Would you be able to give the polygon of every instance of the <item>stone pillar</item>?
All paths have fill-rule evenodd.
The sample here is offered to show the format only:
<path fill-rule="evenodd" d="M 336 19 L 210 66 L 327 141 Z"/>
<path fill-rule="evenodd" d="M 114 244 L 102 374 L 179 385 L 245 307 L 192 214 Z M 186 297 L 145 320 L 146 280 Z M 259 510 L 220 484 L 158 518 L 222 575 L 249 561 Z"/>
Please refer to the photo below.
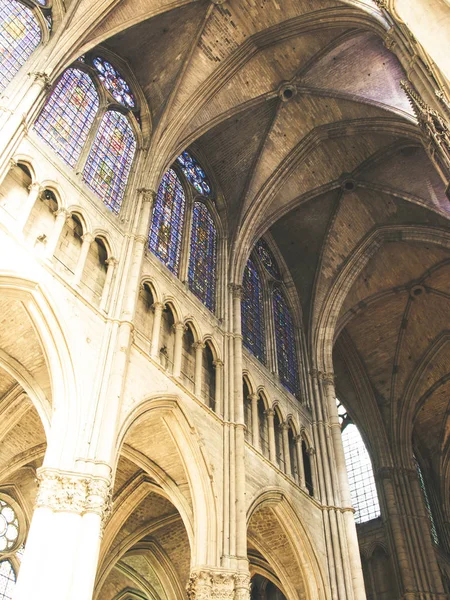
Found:
<path fill-rule="evenodd" d="M 107 311 L 107 306 L 112 284 L 114 272 L 118 263 L 118 259 L 111 257 L 106 260 L 107 270 L 105 282 L 103 287 L 101 299 L 100 304 L 100 310 Z"/>
<path fill-rule="evenodd" d="M 195 343 L 194 342 L 193 347 L 195 351 L 195 361 L 194 384 L 194 394 L 198 397 L 202 397 L 202 377 L 203 355 L 203 350 L 206 345 L 199 341 Z"/>
<path fill-rule="evenodd" d="M 50 259 L 52 258 L 59 240 L 65 224 L 70 216 L 70 213 L 64 208 L 59 208 L 55 213 L 55 221 L 53 229 L 51 234 L 48 239 L 46 246 L 45 252 L 45 256 Z"/>
<path fill-rule="evenodd" d="M 302 443 L 303 440 L 301 435 L 297 435 L 294 439 L 295 443 L 296 456 L 297 460 L 298 476 L 298 481 L 299 485 L 302 489 L 306 488 L 305 476 L 304 471 L 303 454 Z"/>
<path fill-rule="evenodd" d="M 86 232 L 82 237 L 82 244 L 76 267 L 75 267 L 73 279 L 72 284 L 77 287 L 80 283 L 89 251 L 91 245 L 94 240 L 92 233 Z"/>
<path fill-rule="evenodd" d="M 252 429 L 252 444 L 256 449 L 260 449 L 259 423 L 258 416 L 258 406 L 259 394 L 251 394 L 249 397 L 251 401 L 251 407 Z"/>
<path fill-rule="evenodd" d="M 31 214 L 31 212 L 36 202 L 44 188 L 37 182 L 33 182 L 28 188 L 29 193 L 27 198 L 20 210 L 20 212 L 17 218 L 17 230 L 22 232 Z"/>
<path fill-rule="evenodd" d="M 274 417 L 275 413 L 273 409 L 267 409 L 264 414 L 266 415 L 268 424 L 269 458 L 274 464 L 278 464 L 276 456 L 275 431 L 274 433 Z"/>
<path fill-rule="evenodd" d="M 184 323 L 178 322 L 173 325 L 173 329 L 175 334 L 174 339 L 174 345 L 173 368 L 173 373 L 172 373 L 174 377 L 180 377 L 181 373 L 182 351 L 183 334 L 186 329 Z"/>
<path fill-rule="evenodd" d="M 213 365 L 215 369 L 215 411 L 218 415 L 222 415 L 222 399 L 223 377 L 223 371 L 224 363 L 219 359 L 213 360 Z"/>
<path fill-rule="evenodd" d="M 152 306 L 154 313 L 153 325 L 151 341 L 150 350 L 150 356 L 155 359 L 159 359 L 159 350 L 160 352 L 159 344 L 161 324 L 162 314 L 164 308 L 164 304 L 160 302 L 155 302 Z"/>
<path fill-rule="evenodd" d="M 285 466 L 285 473 L 290 477 L 292 473 L 291 467 L 291 463 L 289 447 L 289 439 L 288 435 L 289 429 L 289 425 L 286 423 L 281 423 L 280 428 L 282 433 L 283 445 L 284 460 Z"/>
<path fill-rule="evenodd" d="M 39 489 L 19 575 L 14 594 L 15 600 L 62 600 L 91 600 L 95 581 L 100 543 L 104 523 L 110 512 L 111 498 L 111 483 L 109 478 L 45 468 L 40 468 L 38 472 Z"/>
<path fill-rule="evenodd" d="M 222 570 L 210 568 L 200 568 L 192 572 L 186 588 L 188 600 L 249 600 L 250 594 L 250 577 L 248 572 L 235 572 L 227 570 Z"/>

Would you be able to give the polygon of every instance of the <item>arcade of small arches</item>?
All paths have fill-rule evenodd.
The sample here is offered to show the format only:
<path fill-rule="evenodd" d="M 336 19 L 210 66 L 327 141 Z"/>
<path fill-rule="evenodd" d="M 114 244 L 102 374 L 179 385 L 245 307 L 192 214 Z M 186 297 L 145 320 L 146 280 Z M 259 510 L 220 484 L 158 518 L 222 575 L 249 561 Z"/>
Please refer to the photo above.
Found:
<path fill-rule="evenodd" d="M 450 130 L 445 60 L 417 22 L 420 9 L 408 11 L 400 0 L 315 0 L 307 7 L 290 0 L 282 11 L 246 0 L 186 0 L 176 5 L 148 0 L 93 3 L 55 0 L 0 0 L 0 241 L 0 600 L 211 600 L 439 600 L 450 597 L 450 474 L 448 360 Z M 436 41 L 445 35 L 436 24 Z"/>

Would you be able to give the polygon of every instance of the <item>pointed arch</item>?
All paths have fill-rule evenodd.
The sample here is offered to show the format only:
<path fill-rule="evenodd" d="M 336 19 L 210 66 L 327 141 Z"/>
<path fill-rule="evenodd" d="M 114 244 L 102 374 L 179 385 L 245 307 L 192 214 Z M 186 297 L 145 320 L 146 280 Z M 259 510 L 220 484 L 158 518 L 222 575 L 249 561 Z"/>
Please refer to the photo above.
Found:
<path fill-rule="evenodd" d="M 170 271 L 177 275 L 179 269 L 182 235 L 186 203 L 186 196 L 180 179 L 174 169 L 170 168 L 163 176 L 156 196 L 148 244 L 149 248 Z"/>
<path fill-rule="evenodd" d="M 188 280 L 189 288 L 196 296 L 211 312 L 215 312 L 216 300 L 216 278 L 217 256 L 217 230 L 214 221 L 208 208 L 203 202 L 196 201 L 193 206 L 191 236 L 190 255 L 188 271 Z"/>
<path fill-rule="evenodd" d="M 102 119 L 83 171 L 83 179 L 91 189 L 106 205 L 113 212 L 118 214 L 120 210 L 127 184 L 136 149 L 136 139 L 132 128 L 126 116 L 114 109 L 106 112 Z"/>
<path fill-rule="evenodd" d="M 99 108 L 99 97 L 93 81 L 87 73 L 77 68 L 68 68 L 63 73 L 46 102 L 34 125 L 34 129 L 40 138 L 49 145 L 58 156 L 68 165 L 72 167 L 76 165 L 86 141 L 95 117 Z"/>
<path fill-rule="evenodd" d="M 0 94 L 4 90 L 41 42 L 42 38 L 42 30 L 32 10 L 17 0 L 0 0 Z"/>

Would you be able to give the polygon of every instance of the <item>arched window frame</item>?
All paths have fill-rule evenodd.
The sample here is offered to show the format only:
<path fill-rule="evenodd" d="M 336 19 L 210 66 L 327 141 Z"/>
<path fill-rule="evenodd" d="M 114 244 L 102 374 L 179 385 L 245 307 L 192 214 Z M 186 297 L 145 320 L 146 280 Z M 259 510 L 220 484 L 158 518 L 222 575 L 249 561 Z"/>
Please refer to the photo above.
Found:
<path fill-rule="evenodd" d="M 21 562 L 21 555 L 23 551 L 27 533 L 28 525 L 24 512 L 18 502 L 11 496 L 5 493 L 0 493 L 0 499 L 9 504 L 15 513 L 18 521 L 18 526 L 19 530 L 17 539 L 9 550 L 0 551 L 0 562 L 9 562 L 14 572 L 16 582 L 19 573 Z"/>
<path fill-rule="evenodd" d="M 261 365 L 262 364 L 272 373 L 279 377 L 277 355 L 276 330 L 273 309 L 273 293 L 276 288 L 280 290 L 285 300 L 293 322 L 295 350 L 297 359 L 297 368 L 299 385 L 298 398 L 300 399 L 301 393 L 302 379 L 301 375 L 302 359 L 299 317 L 293 305 L 292 296 L 286 285 L 285 268 L 273 247 L 271 241 L 264 237 L 263 240 L 270 250 L 276 262 L 280 275 L 280 279 L 275 278 L 267 269 L 263 264 L 258 253 L 254 247 L 250 256 L 258 272 L 261 283 L 263 299 L 263 314 L 265 330 L 266 352 L 266 360 L 264 364 L 255 357 Z M 280 379 L 280 384 L 285 392 L 295 396 L 284 385 Z M 254 356 L 249 350 L 250 356 Z"/>
<path fill-rule="evenodd" d="M 143 136 L 141 126 L 138 120 L 144 108 L 138 88 L 133 76 L 119 58 L 99 49 L 81 57 L 76 60 L 59 74 L 54 81 L 40 108 L 38 116 L 66 70 L 72 68 L 85 72 L 91 78 L 98 96 L 99 106 L 78 159 L 73 168 L 61 161 L 63 165 L 81 181 L 88 194 L 91 194 L 104 205 L 107 211 L 117 215 L 114 211 L 110 210 L 108 206 L 83 179 L 83 172 L 104 116 L 109 111 L 121 113 L 126 117 L 135 138 L 136 148 L 120 208 L 120 214 L 123 215 L 127 210 L 127 206 L 134 176 L 139 167 L 139 151 L 143 143 Z M 126 80 L 130 87 L 136 102 L 136 106 L 132 110 L 120 104 L 105 87 L 91 61 L 95 56 L 99 56 L 112 64 Z M 44 148 L 49 148 L 47 144 L 35 133 L 35 137 Z"/>
<path fill-rule="evenodd" d="M 208 171 L 208 180 L 211 186 L 211 192 L 208 197 L 200 194 L 188 180 L 182 170 L 181 165 L 175 160 L 169 168 L 175 172 L 183 188 L 185 199 L 184 221 L 182 227 L 179 264 L 178 273 L 176 276 L 188 288 L 189 284 L 188 279 L 188 271 L 191 252 L 191 237 L 193 221 L 193 211 L 195 203 L 201 203 L 206 206 L 214 224 L 216 231 L 216 272 L 215 277 L 216 281 L 215 292 L 215 309 L 213 313 L 192 293 L 193 297 L 210 313 L 219 318 L 222 316 L 222 308 L 223 304 L 221 300 L 222 292 L 220 284 L 222 280 L 222 268 L 220 257 L 223 253 L 224 247 L 224 235 L 221 222 L 215 201 L 216 196 L 216 188 L 210 177 Z M 203 161 L 200 159 L 189 149 L 188 151 L 197 161 L 201 166 Z"/>
<path fill-rule="evenodd" d="M 19 88 L 23 84 L 22 80 L 25 75 L 27 77 L 33 62 L 29 62 L 35 60 L 36 56 L 49 41 L 52 33 L 52 27 L 47 19 L 52 19 L 52 1 L 48 1 L 46 6 L 41 6 L 37 1 L 31 0 L 16 0 L 18 4 L 23 5 L 31 11 L 39 26 L 41 31 L 41 39 L 39 43 L 13 77 L 6 85 L 4 89 L 1 93 L 9 96 L 15 88 Z"/>

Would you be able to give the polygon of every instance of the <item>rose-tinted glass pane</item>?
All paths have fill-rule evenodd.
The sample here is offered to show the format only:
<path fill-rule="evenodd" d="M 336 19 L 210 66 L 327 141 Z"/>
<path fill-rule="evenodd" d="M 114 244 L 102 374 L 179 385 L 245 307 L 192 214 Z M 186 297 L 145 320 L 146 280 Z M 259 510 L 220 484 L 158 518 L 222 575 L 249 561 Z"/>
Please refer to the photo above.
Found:
<path fill-rule="evenodd" d="M 42 38 L 41 29 L 38 22 L 29 8 L 15 0 L 0 0 L 0 92 L 2 92 L 6 87 L 39 44 Z"/>
<path fill-rule="evenodd" d="M 188 275 L 189 289 L 204 303 L 207 308 L 213 312 L 215 308 L 216 276 L 217 244 L 217 238 L 216 229 L 212 218 L 207 208 L 203 203 L 194 202 L 191 237 L 190 256 Z"/>
<path fill-rule="evenodd" d="M 299 396 L 299 391 L 298 363 L 295 340 L 294 326 L 292 317 L 284 296 L 279 289 L 275 289 L 273 293 L 273 309 L 275 329 L 277 358 L 278 372 L 281 383 L 294 395 Z"/>
<path fill-rule="evenodd" d="M 158 190 L 153 212 L 152 223 L 149 238 L 149 248 L 174 274 L 178 274 L 183 225 L 184 221 L 185 207 L 185 196 L 183 188 L 177 175 L 173 169 L 169 169 L 164 175 Z"/>
<path fill-rule="evenodd" d="M 253 261 L 250 258 L 244 270 L 243 282 L 241 311 L 242 315 L 242 324 L 243 344 L 251 353 L 263 363 L 265 363 L 266 359 L 265 328 L 263 306 L 263 299 L 262 286 L 259 274 Z"/>
<path fill-rule="evenodd" d="M 88 185 L 104 202 L 115 214 L 119 213 L 136 148 L 136 143 L 133 131 L 126 116 L 116 111 L 108 111 L 103 117 L 83 171 L 83 179 Z"/>
<path fill-rule="evenodd" d="M 68 68 L 64 73 L 48 99 L 38 118 L 35 123 L 34 128 L 38 135 L 48 144 L 65 163 L 72 167 L 76 164 L 86 140 L 99 106 L 98 96 L 93 82 L 87 73 L 77 69 Z"/>

